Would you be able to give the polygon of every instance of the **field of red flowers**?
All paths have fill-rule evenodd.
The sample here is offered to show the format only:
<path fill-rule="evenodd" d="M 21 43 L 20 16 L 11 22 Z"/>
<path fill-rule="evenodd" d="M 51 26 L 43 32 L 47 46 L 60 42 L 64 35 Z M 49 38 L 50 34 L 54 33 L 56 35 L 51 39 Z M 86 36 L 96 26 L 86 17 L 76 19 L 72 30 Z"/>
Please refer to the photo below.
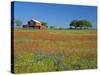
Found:
<path fill-rule="evenodd" d="M 54 71 L 70 70 L 89 69 L 93 69 L 97 67 L 97 37 L 96 30 L 34 30 L 30 29 L 32 30 L 25 29 L 27 30 L 21 29 L 23 30 L 15 30 L 14 33 L 14 59 L 15 73 L 32 72 L 37 72 Z"/>

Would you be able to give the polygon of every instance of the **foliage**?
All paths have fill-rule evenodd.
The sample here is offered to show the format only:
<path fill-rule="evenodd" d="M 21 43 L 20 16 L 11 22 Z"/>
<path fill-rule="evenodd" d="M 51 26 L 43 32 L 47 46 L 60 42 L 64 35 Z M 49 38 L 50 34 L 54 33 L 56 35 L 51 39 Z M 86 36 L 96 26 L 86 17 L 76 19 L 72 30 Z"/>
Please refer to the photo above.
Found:
<path fill-rule="evenodd" d="M 70 29 L 72 29 L 73 26 L 76 30 L 79 26 L 81 30 L 83 27 L 85 29 L 89 29 L 87 28 L 92 27 L 92 25 L 90 21 L 86 20 L 74 20 L 68 25 L 70 25 Z"/>
<path fill-rule="evenodd" d="M 70 25 L 71 30 L 73 25 L 76 29 L 77 25 L 77 20 L 73 20 L 70 24 Z"/>
<path fill-rule="evenodd" d="M 46 26 L 47 28 L 48 26 L 48 24 L 46 22 L 42 22 L 42 25 Z"/>
<path fill-rule="evenodd" d="M 87 30 L 89 28 L 87 27 L 92 27 L 92 26 L 91 22 L 87 21 L 88 20 L 83 20 L 84 26 Z"/>
<path fill-rule="evenodd" d="M 19 19 L 15 21 L 17 27 L 19 27 L 23 24 L 22 20 L 19 20 Z"/>

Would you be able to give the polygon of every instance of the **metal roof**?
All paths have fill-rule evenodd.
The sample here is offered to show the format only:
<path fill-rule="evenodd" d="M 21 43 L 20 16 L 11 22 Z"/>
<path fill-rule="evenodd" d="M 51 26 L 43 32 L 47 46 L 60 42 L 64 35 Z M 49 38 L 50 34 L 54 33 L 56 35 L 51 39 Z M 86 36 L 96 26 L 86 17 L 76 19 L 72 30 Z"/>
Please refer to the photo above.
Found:
<path fill-rule="evenodd" d="M 31 19 L 34 21 L 38 23 L 42 23 L 41 22 L 35 19 Z"/>

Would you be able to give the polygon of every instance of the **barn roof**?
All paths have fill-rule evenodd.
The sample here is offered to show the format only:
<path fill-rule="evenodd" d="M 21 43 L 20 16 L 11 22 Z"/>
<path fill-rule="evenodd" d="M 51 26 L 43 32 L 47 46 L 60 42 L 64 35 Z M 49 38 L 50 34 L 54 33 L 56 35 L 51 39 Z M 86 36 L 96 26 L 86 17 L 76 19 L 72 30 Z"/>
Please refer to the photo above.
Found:
<path fill-rule="evenodd" d="M 41 22 L 35 19 L 31 19 L 34 21 L 38 23 L 42 23 Z"/>

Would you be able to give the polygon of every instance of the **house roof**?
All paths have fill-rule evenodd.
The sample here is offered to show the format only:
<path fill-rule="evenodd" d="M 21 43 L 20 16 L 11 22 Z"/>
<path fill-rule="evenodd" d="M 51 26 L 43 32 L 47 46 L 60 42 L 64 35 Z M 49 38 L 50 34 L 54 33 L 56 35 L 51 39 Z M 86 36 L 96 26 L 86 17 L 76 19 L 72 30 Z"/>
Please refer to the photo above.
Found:
<path fill-rule="evenodd" d="M 34 21 L 38 23 L 42 23 L 41 22 L 35 19 L 31 19 Z"/>

